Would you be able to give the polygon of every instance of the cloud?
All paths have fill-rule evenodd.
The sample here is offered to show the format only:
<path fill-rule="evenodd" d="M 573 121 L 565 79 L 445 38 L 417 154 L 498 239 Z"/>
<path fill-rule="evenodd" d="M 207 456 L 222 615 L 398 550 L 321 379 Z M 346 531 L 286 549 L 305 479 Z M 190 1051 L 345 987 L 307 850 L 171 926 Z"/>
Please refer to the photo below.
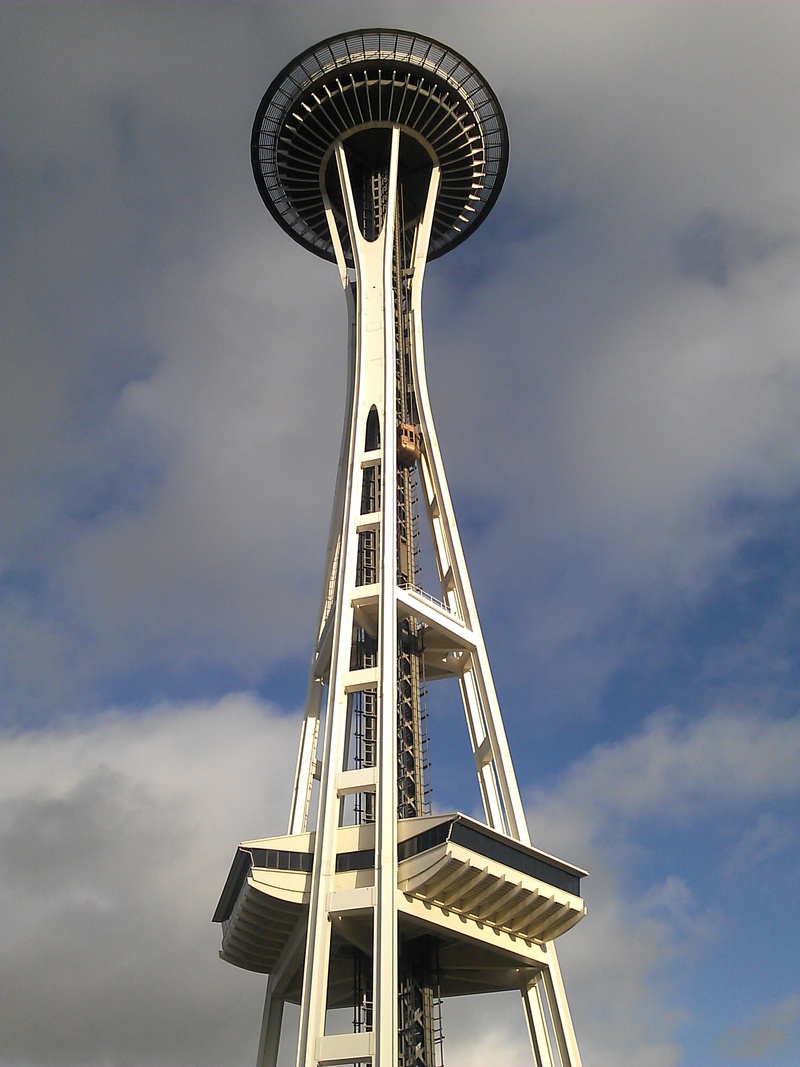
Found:
<path fill-rule="evenodd" d="M 750 1023 L 740 1027 L 731 1028 L 718 1040 L 718 1052 L 734 1062 L 753 1063 L 763 1062 L 768 1053 L 786 1048 L 789 1043 L 791 1032 L 796 1033 L 798 1017 L 800 1013 L 800 996 L 792 996 L 766 1008 Z"/>
<path fill-rule="evenodd" d="M 7 980 L 0 1015 L 4 1037 L 3 1066 L 122 1064 L 237 1063 L 251 1062 L 257 1039 L 263 983 L 258 977 L 222 965 L 217 958 L 218 929 L 209 922 L 237 840 L 280 831 L 286 817 L 297 722 L 251 696 L 236 693 L 215 704 L 153 707 L 134 718 L 113 713 L 90 723 L 3 738 L 0 742 L 0 852 L 2 856 L 0 894 L 5 924 L 1 966 Z M 614 999 L 615 1049 L 648 1050 L 649 1062 L 666 1067 L 675 1061 L 655 1050 L 649 1031 L 658 1015 L 639 979 L 652 965 L 656 935 L 642 926 L 631 932 L 616 901 L 608 898 L 596 908 L 593 921 L 617 947 L 627 947 L 627 970 L 620 972 Z M 529 1052 L 518 996 L 446 1004 L 447 1053 L 472 1064 L 490 1047 L 508 1063 L 526 1062 Z M 571 977 L 593 973 L 600 962 L 595 941 L 581 940 L 582 961 Z M 587 1025 L 588 1054 L 598 1038 Z M 636 1007 L 635 1018 L 624 1011 L 630 1000 Z"/>
<path fill-rule="evenodd" d="M 775 244 L 764 235 L 740 225 L 734 220 L 725 220 L 718 213 L 706 212 L 700 214 L 676 240 L 676 252 L 681 269 L 688 275 L 704 279 L 712 285 L 725 288 L 733 272 L 741 269 L 748 264 L 757 263 L 776 250 Z"/>
<path fill-rule="evenodd" d="M 537 843 L 591 867 L 589 919 L 565 940 L 562 956 L 588 1062 L 674 1067 L 691 1049 L 706 985 L 719 991 L 714 1023 L 722 1030 L 734 1010 L 724 998 L 736 882 L 784 863 L 797 841 L 789 812 L 797 754 L 794 560 L 798 475 L 797 219 L 796 12 L 790 5 L 507 5 L 403 1 L 371 4 L 374 21 L 419 27 L 473 58 L 501 97 L 511 132 L 510 174 L 490 222 L 426 274 L 426 350 L 437 427 L 519 765 L 539 776 L 529 803 Z M 362 2 L 259 5 L 6 5 L 2 13 L 5 331 L 1 456 L 4 672 L 2 757 L 3 965 L 15 978 L 1 1008 L 9 1066 L 252 1062 L 260 1012 L 260 982 L 216 960 L 217 934 L 208 921 L 236 839 L 283 826 L 296 726 L 257 697 L 218 694 L 248 687 L 279 694 L 286 666 L 306 654 L 313 632 L 344 400 L 346 315 L 335 271 L 289 242 L 265 212 L 253 185 L 247 149 L 253 112 L 272 75 L 311 40 L 365 22 Z M 510 1064 L 529 1060 L 515 997 L 492 1005 L 492 1051 Z M 484 1049 L 469 1005 L 448 1005 L 448 1055 L 469 1059 Z M 436 781 L 461 782 L 434 750 Z M 773 928 L 760 941 L 764 954 L 786 949 Z M 753 975 L 774 971 L 750 946 Z"/>
<path fill-rule="evenodd" d="M 4 993 L 0 1010 L 4 1064 L 163 1064 L 248 1062 L 254 1055 L 263 982 L 222 965 L 217 956 L 218 930 L 210 920 L 237 841 L 280 828 L 285 819 L 297 722 L 244 693 L 204 706 L 155 708 L 137 718 L 109 715 L 89 724 L 3 738 L 0 747 L 2 883 Z"/>
<path fill-rule="evenodd" d="M 769 721 L 721 712 L 691 723 L 672 713 L 653 716 L 636 732 L 611 745 L 600 743 L 559 778 L 528 792 L 527 811 L 534 844 L 587 866 L 591 875 L 583 887 L 589 910 L 587 918 L 559 944 L 570 1000 L 580 1024 L 582 1049 L 591 1049 L 592 1062 L 611 1065 L 622 1062 L 677 1064 L 680 1060 L 679 1032 L 693 1010 L 685 991 L 729 940 L 738 937 L 738 921 L 729 909 L 737 909 L 744 883 L 736 860 L 748 844 L 725 836 L 738 811 L 754 812 L 765 804 L 796 799 L 800 720 Z M 770 847 L 759 855 L 749 850 L 747 875 L 761 885 L 761 864 L 775 854 Z M 720 875 L 732 867 L 738 872 L 733 895 L 726 895 Z M 676 853 L 660 843 L 679 826 L 681 846 Z M 797 847 L 797 833 L 791 833 L 791 847 Z M 789 847 L 785 829 L 782 848 Z"/>
<path fill-rule="evenodd" d="M 224 966 L 217 960 L 218 932 L 209 922 L 237 840 L 278 832 L 286 819 L 298 721 L 248 694 L 234 694 L 216 703 L 154 707 L 134 717 L 113 713 L 87 723 L 5 737 L 0 743 L 0 851 L 2 855 L 3 972 L 9 976 L 1 1006 L 6 1065 L 153 1063 L 249 1062 L 257 1038 L 262 984 L 256 977 Z M 638 895 L 633 889 L 637 850 L 665 818 L 680 819 L 686 834 L 708 814 L 795 792 L 797 723 L 757 723 L 721 716 L 690 726 L 664 716 L 614 746 L 600 746 L 527 803 L 535 843 L 591 867 L 586 893 L 591 915 L 562 942 L 561 954 L 585 1056 L 602 1067 L 633 1061 L 668 1067 L 679 1063 L 677 1029 L 685 1011 L 668 981 L 670 961 L 701 956 L 721 917 L 701 907 L 686 876 L 673 872 Z M 477 1064 L 484 1018 L 492 1018 L 491 1046 L 506 1049 L 504 1063 L 525 1062 L 527 1043 L 518 996 L 503 996 L 479 1005 L 456 1001 L 445 1004 L 448 1053 Z"/>
<path fill-rule="evenodd" d="M 45 713 L 53 704 L 92 706 L 144 663 L 165 678 L 164 689 L 185 686 L 189 670 L 213 661 L 251 685 L 298 644 L 299 620 L 314 616 L 328 510 L 336 456 L 320 458 L 319 434 L 327 429 L 335 441 L 343 403 L 347 318 L 334 284 L 314 302 L 318 312 L 303 352 L 292 294 L 302 293 L 315 269 L 302 258 L 269 223 L 252 185 L 247 149 L 249 114 L 257 101 L 256 88 L 242 83 L 241 61 L 225 63 L 226 48 L 241 47 L 245 24 L 235 20 L 213 45 L 217 14 L 203 18 L 173 8 L 157 32 L 144 10 L 101 11 L 87 23 L 55 11 L 48 25 L 17 11 L 11 19 L 39 61 L 50 55 L 60 75 L 55 104 L 42 89 L 55 70 L 21 72 L 7 134 L 21 151 L 8 153 L 13 210 L 6 256 L 14 265 L 8 299 L 11 363 L 4 403 L 4 577 L 9 594 L 5 618 L 11 636 L 5 711 L 11 717 Z M 58 42 L 80 37 L 68 60 Z M 195 69 L 211 48 L 219 65 Z M 205 138 L 192 136 L 201 113 Z"/>
<path fill-rule="evenodd" d="M 158 676 L 157 690 L 184 696 L 205 664 L 249 686 L 304 647 L 321 568 L 344 389 L 345 314 L 334 271 L 293 246 L 268 218 L 252 185 L 246 146 L 252 112 L 272 72 L 305 44 L 311 12 L 321 35 L 363 18 L 359 5 L 272 6 L 266 9 L 170 7 L 155 21 L 146 7 L 54 10 L 46 20 L 22 7 L 6 17 L 19 46 L 9 51 L 7 134 L 10 196 L 8 319 L 13 360 L 4 426 L 8 624 L 14 645 L 7 689 L 8 714 L 45 716 L 54 699 L 80 707 L 122 697 L 132 676 Z M 789 9 L 684 12 L 679 20 L 659 8 L 602 7 L 583 13 L 514 5 L 515 34 L 499 34 L 486 5 L 377 5 L 385 21 L 411 21 L 474 56 L 503 99 L 513 136 L 509 181 L 489 227 L 429 272 L 427 308 L 430 375 L 445 456 L 486 611 L 499 612 L 522 583 L 530 590 L 519 619 L 520 645 L 540 648 L 538 673 L 569 713 L 594 701 L 645 619 L 694 602 L 710 578 L 729 570 L 752 527 L 718 518 L 728 499 L 783 500 L 796 488 L 796 226 L 794 164 L 782 101 L 794 98 Z M 564 680 L 567 654 L 573 660 L 572 693 Z M 595 638 L 614 619 L 607 642 Z"/>
<path fill-rule="evenodd" d="M 768 810 L 796 802 L 800 720 L 765 720 L 755 715 L 720 710 L 696 720 L 674 713 L 657 714 L 613 744 L 597 744 L 562 773 L 551 773 L 546 765 L 528 762 L 526 775 L 541 774 L 542 784 L 528 788 L 526 806 L 532 839 L 537 846 L 587 867 L 591 875 L 582 885 L 589 911 L 586 919 L 559 942 L 558 948 L 584 1060 L 606 1067 L 628 1062 L 675 1067 L 686 1058 L 686 1026 L 698 1025 L 697 1013 L 718 966 L 739 945 L 741 893 L 751 886 L 756 893 L 771 876 L 765 865 L 777 856 L 783 869 L 797 848 L 797 833 Z M 518 997 L 508 996 L 493 1003 L 491 1015 L 505 1063 L 527 1062 Z M 446 1004 L 445 1030 L 480 1049 L 478 1005 Z M 715 1011 L 707 1023 L 713 1034 L 728 1010 L 722 978 L 715 985 Z M 737 829 L 754 818 L 758 831 L 740 837 Z M 774 951 L 765 944 L 762 962 L 768 967 Z M 763 955 L 751 948 L 751 964 L 757 969 Z M 789 975 L 781 976 L 780 987 L 791 988 Z"/>
<path fill-rule="evenodd" d="M 769 812 L 759 815 L 751 827 L 744 829 L 737 844 L 727 859 L 724 870 L 725 878 L 732 880 L 739 878 L 753 867 L 757 868 L 773 858 L 785 857 L 795 840 L 794 828 L 790 821 Z"/>
<path fill-rule="evenodd" d="M 224 1047 L 229 1063 L 245 1062 L 257 1033 L 260 986 L 254 978 L 218 964 L 217 934 L 208 921 L 237 841 L 279 829 L 285 819 L 297 722 L 252 697 L 237 694 L 215 704 L 155 707 L 137 718 L 112 715 L 72 728 L 7 736 L 0 743 L 2 896 L 7 927 L 3 942 L 3 971 L 13 977 L 2 1003 L 5 1063 L 39 1064 L 162 1063 L 212 1063 Z M 674 1030 L 682 1012 L 657 985 L 682 942 L 698 952 L 698 936 L 706 922 L 685 879 L 672 875 L 638 899 L 627 897 L 632 843 L 664 818 L 699 818 L 704 811 L 748 805 L 761 798 L 795 792 L 797 723 L 755 723 L 722 716 L 686 728 L 663 716 L 616 746 L 600 746 L 528 805 L 534 842 L 590 864 L 590 916 L 563 943 L 562 956 L 586 1054 L 603 1067 L 636 1055 L 663 1067 L 678 1063 Z M 525 1036 L 517 997 L 496 998 L 494 1048 L 506 1034 L 507 1063 L 524 1062 Z M 447 1003 L 448 1049 L 477 1052 L 476 1010 L 465 1003 Z"/>
<path fill-rule="evenodd" d="M 638 735 L 610 745 L 601 744 L 569 770 L 565 792 L 581 804 L 590 796 L 599 821 L 621 817 L 627 824 L 640 819 L 680 820 L 708 811 L 710 807 L 747 805 L 764 799 L 796 795 L 797 787 L 796 769 L 800 761 L 800 718 L 771 721 L 753 716 L 718 713 L 688 724 L 675 714 L 666 713 L 651 717 Z"/>

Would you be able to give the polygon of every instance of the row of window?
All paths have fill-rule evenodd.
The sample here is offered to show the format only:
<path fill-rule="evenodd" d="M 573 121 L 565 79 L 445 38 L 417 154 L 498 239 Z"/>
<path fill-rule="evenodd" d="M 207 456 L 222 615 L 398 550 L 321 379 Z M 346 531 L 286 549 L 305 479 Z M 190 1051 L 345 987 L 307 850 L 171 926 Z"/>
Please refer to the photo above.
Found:
<path fill-rule="evenodd" d="M 471 851 L 575 895 L 580 893 L 580 877 L 573 874 L 534 854 L 523 846 L 500 840 L 456 819 L 433 827 L 398 844 L 398 862 L 407 859 L 437 846 L 449 839 Z M 252 866 L 267 869 L 309 873 L 312 869 L 313 857 L 311 853 L 282 851 L 274 849 L 252 848 Z M 336 873 L 374 868 L 375 849 L 365 849 L 336 855 Z"/>

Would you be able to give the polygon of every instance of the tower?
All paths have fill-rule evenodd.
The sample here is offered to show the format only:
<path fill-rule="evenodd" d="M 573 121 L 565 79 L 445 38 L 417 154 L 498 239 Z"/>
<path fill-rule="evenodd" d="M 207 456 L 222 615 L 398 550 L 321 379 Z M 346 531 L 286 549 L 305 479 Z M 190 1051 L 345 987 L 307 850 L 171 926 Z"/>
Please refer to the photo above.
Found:
<path fill-rule="evenodd" d="M 287 835 L 241 843 L 213 919 L 222 923 L 222 959 L 269 976 L 258 1058 L 259 1067 L 275 1067 L 284 1002 L 300 1004 L 297 1067 L 360 1063 L 384 1067 L 437 1067 L 442 1061 L 441 1001 L 453 995 L 520 990 L 536 1067 L 581 1067 L 553 941 L 582 917 L 581 869 L 532 848 L 466 568 L 429 404 L 423 356 L 421 297 L 425 264 L 463 241 L 486 216 L 501 189 L 507 163 L 507 131 L 498 101 L 480 74 L 458 53 L 422 35 L 392 30 L 361 30 L 325 40 L 283 68 L 263 98 L 253 126 L 252 159 L 257 187 L 274 218 L 296 241 L 337 265 L 349 312 L 349 387 L 320 614 L 312 657 Z M 457 813 L 431 814 L 427 781 L 426 699 L 445 678 L 459 687 L 484 810 L 484 822 Z M 419 573 L 419 515 L 426 521 L 432 575 Z"/>

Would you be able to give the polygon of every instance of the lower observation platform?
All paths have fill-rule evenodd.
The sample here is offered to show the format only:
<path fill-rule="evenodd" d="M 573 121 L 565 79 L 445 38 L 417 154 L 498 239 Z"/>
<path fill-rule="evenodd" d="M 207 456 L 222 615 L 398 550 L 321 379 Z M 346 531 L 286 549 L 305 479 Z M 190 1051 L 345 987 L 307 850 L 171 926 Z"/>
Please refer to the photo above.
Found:
<path fill-rule="evenodd" d="M 541 943 L 553 940 L 577 923 L 587 911 L 579 892 L 584 871 L 496 832 L 459 813 L 402 820 L 399 824 L 397 877 L 400 936 L 406 941 L 425 936 L 435 939 L 442 996 L 515 989 L 545 962 Z M 286 1000 L 300 1003 L 303 938 L 310 894 L 315 833 L 308 833 L 244 842 L 239 846 L 213 920 L 222 924 L 222 959 L 242 968 L 269 974 L 278 966 L 288 971 Z M 349 1003 L 354 955 L 372 952 L 372 907 L 374 892 L 374 825 L 366 824 L 339 829 L 334 890 L 328 901 L 333 930 L 329 1006 Z"/>

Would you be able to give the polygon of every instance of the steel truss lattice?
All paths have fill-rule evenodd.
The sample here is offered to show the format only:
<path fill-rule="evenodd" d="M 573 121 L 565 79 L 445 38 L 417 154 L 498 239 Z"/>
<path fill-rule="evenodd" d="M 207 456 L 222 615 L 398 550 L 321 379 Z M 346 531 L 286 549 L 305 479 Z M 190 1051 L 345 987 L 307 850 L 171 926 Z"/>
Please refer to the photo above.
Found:
<path fill-rule="evenodd" d="M 256 115 L 251 153 L 258 189 L 276 220 L 302 245 L 337 264 L 350 315 L 349 388 L 318 630 L 311 666 L 287 836 L 241 843 L 215 915 L 223 930 L 223 959 L 269 976 L 257 1065 L 276 1066 L 284 1002 L 300 1004 L 297 1067 L 366 1062 L 381 1067 L 441 1067 L 443 1060 L 442 1000 L 454 995 L 519 989 L 536 1067 L 581 1067 L 553 941 L 585 914 L 578 886 L 585 871 L 532 848 L 431 416 L 423 354 L 421 299 L 426 262 L 460 243 L 485 217 L 501 188 L 507 163 L 507 134 L 501 108 L 487 83 L 463 57 L 427 37 L 395 30 L 364 30 L 328 39 L 290 63 L 271 85 Z M 460 688 L 486 821 L 431 813 L 426 716 L 429 690 L 447 678 Z M 419 569 L 420 525 L 427 532 L 435 574 L 424 588 Z M 331 1030 L 337 1009 L 347 1009 L 348 1032 Z"/>

